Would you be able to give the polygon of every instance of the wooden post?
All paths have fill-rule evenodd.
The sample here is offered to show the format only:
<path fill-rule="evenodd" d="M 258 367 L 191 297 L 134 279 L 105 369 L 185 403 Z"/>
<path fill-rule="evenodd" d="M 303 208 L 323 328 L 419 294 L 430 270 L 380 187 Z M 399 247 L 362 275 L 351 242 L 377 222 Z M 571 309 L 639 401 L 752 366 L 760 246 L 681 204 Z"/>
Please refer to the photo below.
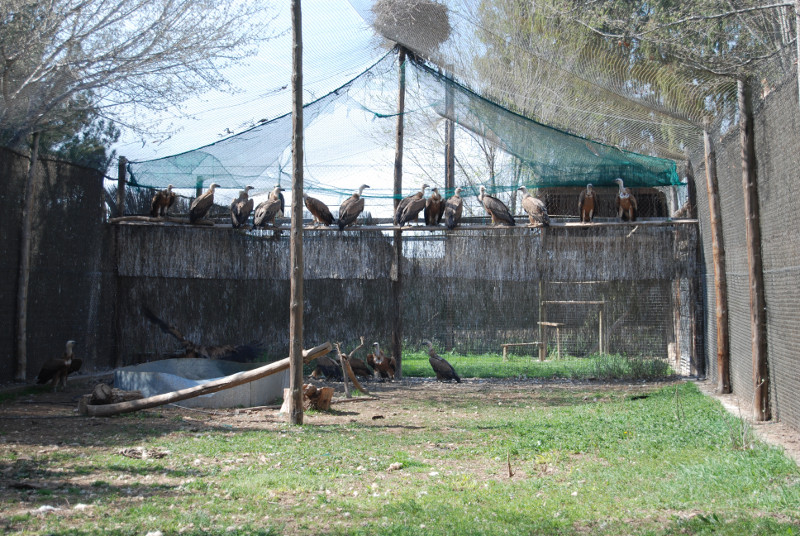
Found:
<path fill-rule="evenodd" d="M 454 111 L 454 90 L 451 83 L 449 83 L 450 77 L 446 70 L 445 75 L 446 90 L 445 88 L 446 113 L 447 119 L 445 125 L 445 188 L 448 193 L 455 190 L 454 177 L 455 164 L 454 135 L 455 130 Z"/>
<path fill-rule="evenodd" d="M 796 49 L 795 66 L 798 89 L 798 105 L 800 105 L 800 0 L 796 0 L 794 8 L 795 14 L 795 39 Z"/>
<path fill-rule="evenodd" d="M 289 404 L 289 420 L 291 424 L 303 425 L 303 283 L 304 279 L 303 244 L 303 125 L 302 72 L 302 31 L 301 0 L 291 0 L 292 20 L 293 54 L 292 93 L 293 108 L 292 121 L 293 134 L 292 139 L 292 153 L 293 171 L 291 217 L 290 264 L 291 268 L 290 301 L 290 382 L 291 400 Z"/>
<path fill-rule="evenodd" d="M 392 270 L 392 294 L 393 298 L 392 317 L 392 354 L 396 360 L 395 379 L 402 379 L 402 335 L 403 331 L 402 312 L 402 234 L 401 230 L 394 230 L 394 256 Z M 399 73 L 398 102 L 398 109 L 396 127 L 396 149 L 394 167 L 394 207 L 396 211 L 402 195 L 402 176 L 404 124 L 405 90 L 405 71 L 406 51 L 401 45 L 398 51 Z"/>
<path fill-rule="evenodd" d="M 749 274 L 754 394 L 754 419 L 758 421 L 770 420 L 771 414 L 770 409 L 767 361 L 766 310 L 761 249 L 761 237 L 754 135 L 751 82 L 750 77 L 738 80 L 738 101 L 740 121 L 739 125 L 742 162 L 742 181 L 744 193 L 744 205 L 746 221 L 746 236 Z"/>
<path fill-rule="evenodd" d="M 27 376 L 27 312 L 29 283 L 30 277 L 31 253 L 34 202 L 36 194 L 35 188 L 36 184 L 36 167 L 38 159 L 38 155 L 40 136 L 40 132 L 35 132 L 33 136 L 30 160 L 25 191 L 25 199 L 21 216 L 22 220 L 17 292 L 17 320 L 15 381 L 25 381 Z"/>
<path fill-rule="evenodd" d="M 557 357 L 560 361 L 561 357 L 561 353 L 560 332 L 560 326 L 556 326 L 557 344 Z"/>
<path fill-rule="evenodd" d="M 721 394 L 731 394 L 728 312 L 726 257 L 723 238 L 722 219 L 717 174 L 716 153 L 709 131 L 710 122 L 707 117 L 704 121 L 704 137 L 706 180 L 706 187 L 709 206 L 712 253 L 715 281 L 715 301 L 717 352 L 717 391 Z"/>
<path fill-rule="evenodd" d="M 118 162 L 118 177 L 116 197 L 117 208 L 115 216 L 119 217 L 124 216 L 125 212 L 126 183 L 127 161 L 126 157 L 120 155 Z"/>
<path fill-rule="evenodd" d="M 602 354 L 604 353 L 603 328 L 603 310 L 605 306 L 601 305 L 599 310 L 598 329 L 598 353 Z"/>

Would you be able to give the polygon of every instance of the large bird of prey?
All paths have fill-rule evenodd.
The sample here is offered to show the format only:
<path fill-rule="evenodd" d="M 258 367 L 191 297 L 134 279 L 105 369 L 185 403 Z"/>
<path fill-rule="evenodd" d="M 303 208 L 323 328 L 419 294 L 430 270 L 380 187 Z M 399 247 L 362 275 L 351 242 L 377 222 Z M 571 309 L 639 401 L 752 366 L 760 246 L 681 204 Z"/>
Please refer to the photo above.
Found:
<path fill-rule="evenodd" d="M 528 213 L 530 226 L 531 225 L 549 226 L 550 222 L 549 216 L 544 202 L 529 193 L 525 186 L 520 186 L 518 190 L 522 192 L 522 199 L 521 203 L 524 210 Z"/>
<path fill-rule="evenodd" d="M 340 206 L 338 224 L 340 230 L 342 230 L 349 225 L 353 224 L 364 209 L 365 203 L 362 194 L 364 189 L 369 188 L 367 184 L 362 184 L 351 196 L 343 201 Z"/>
<path fill-rule="evenodd" d="M 491 217 L 493 226 L 501 223 L 510 226 L 514 226 L 515 222 L 513 217 L 508 208 L 502 201 L 486 193 L 485 187 L 481 185 L 478 199 Z"/>
<path fill-rule="evenodd" d="M 624 187 L 623 181 L 620 177 L 613 180 L 618 184 L 619 188 L 615 201 L 617 209 L 617 217 L 622 221 L 626 220 L 631 221 L 635 221 L 637 217 L 638 208 L 636 199 L 629 188 Z"/>
<path fill-rule="evenodd" d="M 592 184 L 587 184 L 586 188 L 580 192 L 578 200 L 578 206 L 580 221 L 586 223 L 591 223 L 595 214 L 597 204 L 596 193 L 593 188 Z"/>
<path fill-rule="evenodd" d="M 329 226 L 333 224 L 334 218 L 330 210 L 326 204 L 320 200 L 303 193 L 304 203 L 306 207 L 312 215 L 315 226 L 320 225 Z"/>
<path fill-rule="evenodd" d="M 173 185 L 169 183 L 167 189 L 159 191 L 152 197 L 150 215 L 153 217 L 164 217 L 168 215 L 168 210 L 175 202 L 176 198 L 176 194 L 172 191 Z"/>
<path fill-rule="evenodd" d="M 448 229 L 454 229 L 460 222 L 463 210 L 463 201 L 460 195 L 462 188 L 458 186 L 455 190 L 454 195 L 446 201 L 444 213 L 445 224 Z"/>
<path fill-rule="evenodd" d="M 253 209 L 254 203 L 253 199 L 249 198 L 248 192 L 255 188 L 249 185 L 239 192 L 239 196 L 231 204 L 231 218 L 233 228 L 238 228 L 246 223 Z"/>
<path fill-rule="evenodd" d="M 394 225 L 403 227 L 406 223 L 417 220 L 419 214 L 425 207 L 426 202 L 424 198 L 425 189 L 430 185 L 423 183 L 419 191 L 402 199 L 396 208 L 393 220 Z"/>
<path fill-rule="evenodd" d="M 215 187 L 216 188 L 220 186 L 216 183 L 212 183 L 207 191 L 199 196 L 191 203 L 189 215 L 190 223 L 194 223 L 202 219 L 206 216 L 213 204 Z"/>
<path fill-rule="evenodd" d="M 426 226 L 438 226 L 442 219 L 445 208 L 445 202 L 443 198 L 439 193 L 437 188 L 433 188 L 431 195 L 426 201 L 424 212 L 424 218 Z"/>
<path fill-rule="evenodd" d="M 422 343 L 428 346 L 429 361 L 435 373 L 437 381 L 443 382 L 446 381 L 453 381 L 460 383 L 461 380 L 455 370 L 449 362 L 439 356 L 435 351 L 431 342 L 427 340 L 423 340 Z"/>
<path fill-rule="evenodd" d="M 255 210 L 252 229 L 260 227 L 265 227 L 268 223 L 274 226 L 276 218 L 281 209 L 281 198 L 280 193 L 284 188 L 276 186 L 269 195 L 268 199 L 260 203 Z"/>
<path fill-rule="evenodd" d="M 70 373 L 78 371 L 82 365 L 82 360 L 74 357 L 73 348 L 76 343 L 72 340 L 66 341 L 66 347 L 64 355 L 60 358 L 53 358 L 45 362 L 41 368 L 37 376 L 37 384 L 45 384 L 52 381 L 54 393 L 60 385 L 64 390 L 66 389 L 67 377 Z"/>

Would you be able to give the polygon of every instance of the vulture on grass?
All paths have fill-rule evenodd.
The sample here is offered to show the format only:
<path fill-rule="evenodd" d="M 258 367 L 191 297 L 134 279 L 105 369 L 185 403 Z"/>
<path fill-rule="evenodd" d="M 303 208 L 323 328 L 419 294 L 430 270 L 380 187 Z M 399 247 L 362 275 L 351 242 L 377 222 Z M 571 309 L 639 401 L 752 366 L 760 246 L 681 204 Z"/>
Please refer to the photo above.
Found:
<path fill-rule="evenodd" d="M 168 211 L 175 202 L 176 198 L 176 194 L 172 191 L 173 185 L 169 183 L 167 189 L 159 191 L 152 197 L 150 215 L 153 217 L 164 217 L 168 215 Z"/>
<path fill-rule="evenodd" d="M 426 226 L 438 226 L 442 219 L 445 208 L 445 201 L 439 193 L 437 188 L 433 188 L 431 195 L 426 201 L 424 212 L 424 218 Z"/>
<path fill-rule="evenodd" d="M 45 362 L 38 373 L 37 380 L 37 384 L 45 384 L 52 381 L 54 393 L 60 385 L 65 391 L 67 382 L 67 377 L 71 372 L 75 372 L 79 370 L 82 364 L 82 360 L 74 357 L 73 348 L 76 343 L 72 340 L 66 341 L 66 347 L 64 355 L 60 358 L 54 358 Z"/>
<path fill-rule="evenodd" d="M 486 190 L 484 186 L 481 186 L 478 199 L 491 217 L 493 226 L 501 223 L 510 226 L 514 226 L 515 222 L 513 217 L 508 208 L 502 201 L 490 195 L 486 194 Z"/>
<path fill-rule="evenodd" d="M 249 198 L 248 192 L 255 188 L 249 185 L 239 192 L 239 197 L 231 203 L 231 218 L 233 228 L 238 228 L 246 223 L 253 209 L 254 203 L 253 199 Z"/>
<path fill-rule="evenodd" d="M 615 202 L 617 209 L 617 217 L 622 221 L 626 220 L 631 221 L 636 221 L 638 208 L 636 199 L 629 188 L 624 187 L 622 178 L 618 178 L 613 180 L 620 186 L 616 198 Z"/>
<path fill-rule="evenodd" d="M 338 224 L 340 230 L 354 223 L 363 210 L 365 203 L 362 197 L 362 193 L 365 188 L 369 188 L 367 184 L 362 184 L 358 189 L 358 191 L 353 193 L 351 196 L 343 201 L 340 206 Z"/>
<path fill-rule="evenodd" d="M 220 186 L 216 183 L 212 183 L 207 191 L 199 196 L 191 203 L 189 215 L 190 223 L 194 223 L 202 219 L 206 216 L 213 204 L 214 198 L 214 189 Z"/>
<path fill-rule="evenodd" d="M 312 215 L 315 226 L 320 225 L 331 226 L 334 220 L 332 213 L 326 204 L 319 200 L 304 193 L 303 195 L 304 203 L 306 207 Z"/>
<path fill-rule="evenodd" d="M 277 185 L 269 195 L 268 199 L 262 202 L 256 207 L 254 216 L 252 229 L 256 229 L 258 227 L 265 227 L 267 223 L 275 226 L 275 219 L 280 210 L 281 204 L 281 197 L 280 193 L 283 189 Z"/>
<path fill-rule="evenodd" d="M 460 195 L 462 188 L 458 186 L 455 190 L 454 195 L 446 201 L 444 213 L 445 224 L 448 229 L 454 229 L 460 222 L 463 209 L 463 201 Z"/>
<path fill-rule="evenodd" d="M 443 382 L 446 381 L 453 381 L 460 383 L 461 379 L 460 378 L 450 363 L 438 355 L 433 348 L 433 344 L 427 340 L 423 340 L 422 343 L 428 346 L 429 361 L 435 373 L 437 381 Z"/>
<path fill-rule="evenodd" d="M 387 357 L 381 350 L 378 342 L 374 342 L 373 345 L 374 349 L 372 354 L 367 355 L 367 364 L 372 367 L 377 377 L 390 379 L 393 378 L 395 374 L 396 364 L 395 358 L 391 356 Z"/>
<path fill-rule="evenodd" d="M 580 192 L 578 200 L 578 205 L 580 221 L 589 223 L 592 222 L 597 205 L 596 194 L 593 188 L 592 184 L 587 184 L 586 188 Z"/>
<path fill-rule="evenodd" d="M 550 222 L 549 216 L 544 202 L 536 197 L 530 194 L 525 186 L 520 186 L 518 190 L 522 192 L 522 199 L 521 203 L 524 210 L 528 213 L 530 225 L 549 226 Z"/>
<path fill-rule="evenodd" d="M 406 223 L 416 220 L 420 212 L 425 208 L 426 202 L 424 198 L 425 189 L 430 186 L 423 183 L 419 191 L 401 200 L 396 209 L 393 222 L 395 226 L 405 226 Z"/>

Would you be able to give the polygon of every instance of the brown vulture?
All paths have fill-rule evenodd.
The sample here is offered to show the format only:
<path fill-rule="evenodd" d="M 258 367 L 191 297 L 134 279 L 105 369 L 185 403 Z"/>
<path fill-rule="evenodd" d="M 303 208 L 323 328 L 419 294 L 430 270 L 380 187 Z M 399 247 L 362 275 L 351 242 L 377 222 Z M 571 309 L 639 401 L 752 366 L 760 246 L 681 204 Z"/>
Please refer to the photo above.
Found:
<path fill-rule="evenodd" d="M 589 223 L 592 222 L 597 205 L 596 194 L 593 188 L 592 184 L 587 184 L 585 190 L 582 190 L 578 199 L 578 205 L 580 221 Z"/>
<path fill-rule="evenodd" d="M 426 202 L 424 198 L 424 190 L 430 186 L 424 183 L 418 192 L 402 199 L 399 203 L 395 211 L 393 222 L 395 226 L 403 226 L 408 222 L 415 221 L 420 213 L 425 207 Z"/>
<path fill-rule="evenodd" d="M 358 217 L 364 209 L 364 200 L 362 197 L 362 193 L 365 188 L 369 188 L 367 184 L 362 184 L 358 189 L 358 191 L 353 193 L 351 196 L 343 201 L 340 206 L 338 224 L 340 230 L 343 230 L 347 226 L 355 222 Z"/>
<path fill-rule="evenodd" d="M 305 205 L 313 217 L 315 227 L 316 226 L 321 224 L 327 226 L 332 225 L 334 218 L 327 205 L 321 201 L 304 193 L 303 196 Z"/>
<path fill-rule="evenodd" d="M 501 223 L 510 226 L 515 226 L 515 221 L 508 208 L 502 201 L 490 195 L 486 194 L 486 190 L 484 186 L 481 186 L 478 199 L 491 217 L 493 226 Z"/>
<path fill-rule="evenodd" d="M 167 189 L 159 191 L 152 197 L 150 215 L 153 217 L 164 217 L 168 215 L 168 211 L 175 202 L 176 198 L 176 194 L 172 191 L 173 185 L 169 183 Z"/>
<path fill-rule="evenodd" d="M 463 209 L 463 201 L 460 195 L 462 188 L 458 186 L 455 190 L 454 195 L 446 201 L 444 213 L 445 224 L 448 229 L 454 229 L 460 222 Z"/>
<path fill-rule="evenodd" d="M 316 359 L 316 365 L 314 370 L 311 375 L 312 377 L 317 378 L 323 376 L 328 380 L 343 380 L 343 374 L 341 365 L 338 361 L 326 356 L 322 356 Z"/>
<path fill-rule="evenodd" d="M 386 378 L 390 379 L 394 377 L 396 366 L 396 360 L 391 356 L 387 357 L 381 350 L 378 342 L 374 342 L 373 345 L 374 349 L 372 354 L 367 354 L 367 363 L 374 371 L 375 375 L 381 378 Z"/>
<path fill-rule="evenodd" d="M 249 198 L 248 192 L 255 188 L 249 185 L 239 192 L 239 197 L 231 203 L 231 218 L 233 228 L 238 228 L 246 223 L 253 209 L 254 203 L 253 199 Z"/>
<path fill-rule="evenodd" d="M 450 363 L 438 355 L 433 348 L 433 344 L 427 340 L 423 340 L 422 343 L 428 346 L 429 361 L 435 373 L 437 381 L 443 382 L 446 381 L 453 381 L 460 383 L 461 379 L 460 378 Z"/>
<path fill-rule="evenodd" d="M 258 227 L 265 227 L 267 223 L 275 226 L 275 219 L 280 209 L 281 204 L 280 195 L 280 191 L 283 190 L 280 186 L 276 186 L 269 195 L 267 200 L 260 203 L 255 210 L 252 229 L 256 229 Z"/>
<path fill-rule="evenodd" d="M 194 223 L 204 218 L 209 211 L 213 204 L 214 198 L 214 189 L 220 186 L 216 183 L 212 183 L 207 191 L 199 196 L 191 203 L 189 215 L 190 223 Z"/>
<path fill-rule="evenodd" d="M 79 370 L 82 364 L 82 360 L 74 357 L 73 348 L 76 343 L 72 339 L 66 342 L 66 349 L 63 357 L 50 359 L 44 363 L 38 374 L 37 379 L 37 384 L 45 384 L 52 381 L 54 393 L 60 385 L 65 391 L 67 382 L 67 377 L 71 372 L 75 372 Z"/>
<path fill-rule="evenodd" d="M 621 178 L 613 179 L 619 186 L 619 190 L 616 196 L 615 202 L 617 209 L 617 217 L 622 221 L 626 220 L 631 221 L 636 221 L 638 209 L 636 199 L 629 188 L 625 188 Z"/>
<path fill-rule="evenodd" d="M 536 197 L 530 194 L 525 186 L 520 186 L 518 190 L 522 192 L 522 199 L 521 203 L 524 210 L 528 213 L 530 225 L 545 226 L 549 226 L 550 222 L 549 216 L 544 202 Z"/>
<path fill-rule="evenodd" d="M 442 219 L 445 207 L 445 202 L 443 198 L 438 192 L 438 188 L 433 188 L 432 191 L 431 196 L 427 199 L 424 211 L 424 218 L 426 226 L 438 226 Z"/>
<path fill-rule="evenodd" d="M 368 378 L 373 376 L 373 372 L 368 366 L 366 362 L 360 358 L 350 357 L 349 359 L 349 363 L 354 374 L 357 376 Z"/>
<path fill-rule="evenodd" d="M 286 189 L 284 189 L 278 184 L 271 192 L 269 195 L 269 198 L 274 200 L 276 199 L 280 201 L 279 209 L 275 216 L 277 217 L 284 218 L 285 203 L 285 199 L 282 193 Z"/>

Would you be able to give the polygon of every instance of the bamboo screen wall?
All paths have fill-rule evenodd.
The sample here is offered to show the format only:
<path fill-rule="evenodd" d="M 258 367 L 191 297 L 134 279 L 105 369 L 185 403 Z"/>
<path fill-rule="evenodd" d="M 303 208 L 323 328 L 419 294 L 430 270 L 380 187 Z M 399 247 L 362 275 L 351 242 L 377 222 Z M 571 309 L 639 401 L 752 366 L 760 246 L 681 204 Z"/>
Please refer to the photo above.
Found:
<path fill-rule="evenodd" d="M 794 204 L 800 195 L 798 173 L 800 166 L 800 108 L 796 78 L 791 77 L 757 102 L 755 113 L 755 139 L 765 292 L 767 308 L 767 358 L 769 370 L 771 405 L 774 417 L 800 430 L 800 338 L 800 310 L 798 306 L 798 287 L 800 283 L 800 236 L 794 216 Z M 711 134 L 716 150 L 724 245 L 726 256 L 729 305 L 731 387 L 744 407 L 752 407 L 754 390 L 750 316 L 749 286 L 739 133 L 735 127 L 722 137 L 717 129 Z M 696 180 L 698 196 L 698 207 L 705 265 L 707 354 L 709 358 L 709 377 L 717 380 L 715 298 L 708 202 L 705 183 L 705 168 L 702 155 L 696 155 L 691 159 L 697 163 Z"/>

